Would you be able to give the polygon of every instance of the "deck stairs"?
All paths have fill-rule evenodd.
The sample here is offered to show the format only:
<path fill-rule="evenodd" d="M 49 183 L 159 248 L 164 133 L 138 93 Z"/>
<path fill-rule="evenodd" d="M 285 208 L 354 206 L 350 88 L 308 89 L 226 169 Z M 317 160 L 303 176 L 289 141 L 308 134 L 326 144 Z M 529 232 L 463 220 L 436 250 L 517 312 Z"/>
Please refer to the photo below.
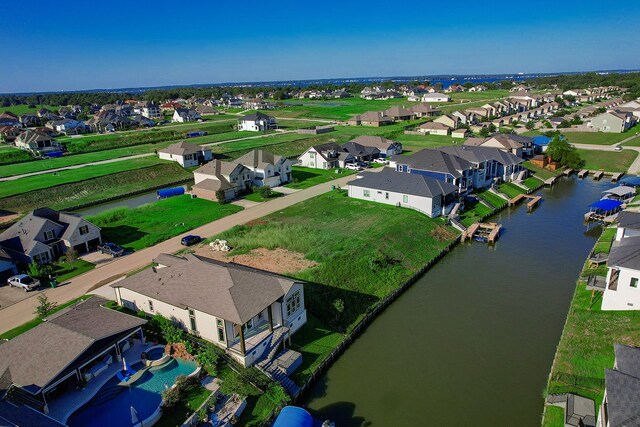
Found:
<path fill-rule="evenodd" d="M 447 215 L 450 219 L 454 218 L 458 216 L 458 211 L 459 211 L 461 207 L 461 203 L 459 202 L 457 202 L 454 206 L 449 214 Z"/>
<path fill-rule="evenodd" d="M 450 222 L 452 226 L 462 232 L 464 232 L 468 229 L 456 219 L 454 218 L 450 218 Z"/>
<path fill-rule="evenodd" d="M 23 406 L 25 405 L 44 413 L 44 403 L 34 397 L 29 393 L 21 388 L 11 385 L 5 394 L 4 399 L 13 404 L 17 406 Z"/>
<path fill-rule="evenodd" d="M 256 364 L 256 367 L 273 380 L 279 383 L 291 396 L 295 396 L 299 393 L 300 389 L 288 376 L 285 371 L 278 366 L 275 359 L 287 350 L 280 350 L 280 346 L 286 338 L 290 328 L 280 327 L 272 334 L 268 352 L 266 357 Z"/>

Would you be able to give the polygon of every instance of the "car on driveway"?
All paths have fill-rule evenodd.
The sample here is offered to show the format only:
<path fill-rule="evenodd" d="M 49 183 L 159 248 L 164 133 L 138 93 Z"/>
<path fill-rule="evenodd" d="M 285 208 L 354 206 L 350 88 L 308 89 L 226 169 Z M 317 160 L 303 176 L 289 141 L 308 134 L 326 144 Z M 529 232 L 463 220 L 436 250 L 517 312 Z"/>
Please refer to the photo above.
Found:
<path fill-rule="evenodd" d="M 379 164 L 383 164 L 385 165 L 389 163 L 389 161 L 384 158 L 377 158 L 372 161 Z"/>
<path fill-rule="evenodd" d="M 98 246 L 97 248 L 101 253 L 110 255 L 115 258 L 120 256 L 124 254 L 124 249 L 121 247 L 113 243 L 102 243 L 104 244 Z"/>
<path fill-rule="evenodd" d="M 345 165 L 345 169 L 353 170 L 358 171 L 362 170 L 362 168 L 358 165 L 354 163 L 349 163 Z"/>
<path fill-rule="evenodd" d="M 25 292 L 30 291 L 36 289 L 40 287 L 40 280 L 34 279 L 29 276 L 25 274 L 20 274 L 10 277 L 7 282 L 10 287 L 15 287 L 23 289 Z"/>
<path fill-rule="evenodd" d="M 195 235 L 187 235 L 181 239 L 181 245 L 186 246 L 190 246 L 198 243 L 203 239 L 199 236 Z"/>

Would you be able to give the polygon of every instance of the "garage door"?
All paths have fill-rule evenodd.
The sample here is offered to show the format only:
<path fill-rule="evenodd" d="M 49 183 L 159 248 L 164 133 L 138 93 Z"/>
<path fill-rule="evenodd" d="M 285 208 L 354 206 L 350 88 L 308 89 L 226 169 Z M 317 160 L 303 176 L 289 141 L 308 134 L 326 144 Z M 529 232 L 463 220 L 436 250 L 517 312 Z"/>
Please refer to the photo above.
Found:
<path fill-rule="evenodd" d="M 15 275 L 15 273 L 13 269 L 9 268 L 9 269 L 2 271 L 0 271 L 0 284 L 4 284 L 8 278 L 14 275 Z"/>

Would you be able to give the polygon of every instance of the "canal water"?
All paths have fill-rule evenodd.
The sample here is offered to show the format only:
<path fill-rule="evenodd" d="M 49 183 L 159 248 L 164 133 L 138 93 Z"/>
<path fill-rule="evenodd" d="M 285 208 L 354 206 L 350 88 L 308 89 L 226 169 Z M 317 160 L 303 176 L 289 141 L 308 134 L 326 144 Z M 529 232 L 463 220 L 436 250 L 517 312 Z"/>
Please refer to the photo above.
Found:
<path fill-rule="evenodd" d="M 459 244 L 377 318 L 320 379 L 303 402 L 318 419 L 333 419 L 340 426 L 539 426 L 543 407 L 542 395 L 573 293 L 576 279 L 587 255 L 601 231 L 598 226 L 587 231 L 582 220 L 589 204 L 599 199 L 602 191 L 615 186 L 607 180 L 596 182 L 589 179 L 581 181 L 574 177 L 561 179 L 551 190 L 540 190 L 545 201 L 532 213 L 528 213 L 524 204 L 512 210 L 508 209 L 491 219 L 506 227 L 494 248 L 478 242 Z"/>
<path fill-rule="evenodd" d="M 82 216 L 90 216 L 98 214 L 111 209 L 124 207 L 131 208 L 135 208 L 147 204 L 157 202 L 157 190 L 153 190 L 129 197 L 121 198 L 108 202 L 102 203 L 74 211 Z M 176 185 L 177 186 L 165 187 L 168 188 L 174 188 L 180 186 Z M 187 189 L 186 185 L 179 185 L 183 188 Z"/>

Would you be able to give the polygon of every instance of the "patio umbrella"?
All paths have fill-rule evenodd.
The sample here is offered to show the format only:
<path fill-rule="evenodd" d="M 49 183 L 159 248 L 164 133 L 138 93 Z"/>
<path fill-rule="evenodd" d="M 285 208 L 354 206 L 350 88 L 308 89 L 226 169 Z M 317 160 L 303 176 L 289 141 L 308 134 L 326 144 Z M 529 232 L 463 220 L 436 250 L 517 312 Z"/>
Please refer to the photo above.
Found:
<path fill-rule="evenodd" d="M 126 373 L 128 371 L 125 358 L 123 357 L 122 356 L 123 367 L 123 371 Z"/>
<path fill-rule="evenodd" d="M 139 418 L 138 414 L 136 410 L 133 406 L 130 407 L 131 415 L 131 421 L 134 426 L 141 422 Z"/>

